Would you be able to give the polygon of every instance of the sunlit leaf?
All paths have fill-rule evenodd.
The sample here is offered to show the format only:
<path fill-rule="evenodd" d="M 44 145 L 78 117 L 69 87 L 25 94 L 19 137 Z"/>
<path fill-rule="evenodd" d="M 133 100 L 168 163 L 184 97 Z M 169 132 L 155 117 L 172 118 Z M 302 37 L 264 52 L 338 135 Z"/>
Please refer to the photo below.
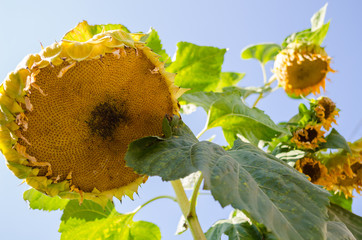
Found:
<path fill-rule="evenodd" d="M 59 230 L 62 234 L 61 236 L 61 240 L 85 240 L 108 239 L 123 239 L 146 240 L 161 240 L 161 234 L 159 228 L 154 224 L 149 222 L 139 221 L 133 222 L 133 214 L 112 214 L 105 218 L 97 219 L 93 221 L 87 221 L 72 218 L 68 220 L 68 222 L 64 223 Z"/>
<path fill-rule="evenodd" d="M 338 133 L 338 131 L 333 128 L 327 137 L 325 138 L 326 142 L 321 144 L 320 148 L 340 149 L 344 149 L 346 151 L 350 153 L 352 153 L 350 148 L 347 142 L 343 136 Z"/>
<path fill-rule="evenodd" d="M 153 51 L 154 52 L 161 56 L 159 60 L 166 63 L 166 66 L 171 63 L 171 59 L 164 49 L 161 43 L 161 41 L 158 34 L 156 30 L 152 28 L 149 33 L 145 34 L 141 39 L 141 41 L 146 42 L 146 46 L 150 47 Z"/>
<path fill-rule="evenodd" d="M 221 72 L 220 79 L 217 86 L 214 91 L 215 91 L 219 92 L 223 90 L 223 88 L 236 85 L 240 80 L 244 78 L 245 74 L 245 73 L 227 72 Z"/>
<path fill-rule="evenodd" d="M 231 146 L 235 140 L 240 135 L 250 142 L 256 145 L 258 144 L 259 140 L 263 140 L 268 141 L 282 133 L 289 133 L 287 130 L 278 126 L 262 111 L 256 108 L 250 108 L 244 104 L 237 92 L 218 93 L 210 92 L 195 92 L 197 93 L 186 94 L 182 97 L 189 102 L 204 108 L 206 112 L 209 112 L 208 129 L 216 127 L 222 127 L 226 139 Z"/>
<path fill-rule="evenodd" d="M 81 239 L 79 240 L 112 239 L 157 240 L 161 239 L 160 229 L 154 224 L 149 222 L 139 221 L 134 222 L 133 217 L 135 213 L 123 214 L 118 213 L 114 208 L 113 204 L 110 201 L 105 208 L 93 201 L 85 200 L 80 206 L 78 201 L 72 199 L 66 207 L 61 219 L 62 221 L 59 230 L 62 233 L 61 240 L 66 240 Z"/>
<path fill-rule="evenodd" d="M 109 215 L 114 211 L 114 204 L 109 201 L 105 208 L 98 204 L 93 201 L 88 200 L 84 200 L 82 204 L 81 203 L 80 205 L 78 200 L 71 200 L 67 205 L 65 209 L 61 218 L 62 221 L 66 221 L 70 218 L 73 218 L 82 219 L 86 221 L 92 221 L 96 219 L 106 218 Z"/>
<path fill-rule="evenodd" d="M 362 223 L 362 217 L 358 216 L 347 210 L 335 204 L 331 204 L 331 205 L 328 209 L 328 214 L 331 222 L 332 221 L 341 222 L 345 224 L 346 226 L 356 239 L 362 239 L 362 227 L 361 229 Z"/>
<path fill-rule="evenodd" d="M 186 42 L 179 42 L 177 45 L 176 59 L 166 70 L 170 72 L 177 73 L 175 80 L 175 85 L 185 88 L 192 88 L 189 92 L 204 91 L 214 91 L 218 86 L 220 79 L 221 69 L 224 59 L 224 55 L 227 49 L 221 49 L 214 47 L 200 46 Z"/>
<path fill-rule="evenodd" d="M 57 196 L 53 197 L 50 197 L 32 188 L 24 192 L 23 197 L 23 199 L 29 203 L 30 208 L 35 209 L 48 211 L 59 210 L 63 210 L 69 201 L 70 200 L 64 199 L 62 199 Z"/>
<path fill-rule="evenodd" d="M 337 193 L 336 194 L 331 191 L 329 192 L 333 195 L 329 197 L 329 198 L 331 202 L 349 211 L 352 211 L 352 198 L 346 198 L 346 197 L 343 192 Z"/>
<path fill-rule="evenodd" d="M 311 31 L 314 31 L 323 26 L 325 17 L 328 4 L 327 2 L 321 9 L 312 16 L 311 21 Z"/>
<path fill-rule="evenodd" d="M 261 43 L 263 44 L 259 44 L 248 46 L 242 50 L 241 57 L 241 58 L 245 59 L 249 59 L 253 58 L 258 60 L 260 63 L 265 64 L 269 61 L 274 60 L 275 56 L 281 51 L 281 47 L 279 44 L 271 43 Z"/>
<path fill-rule="evenodd" d="M 244 209 L 249 212 L 253 219 L 264 224 L 281 239 L 323 239 L 326 235 L 327 206 L 329 193 L 311 183 L 301 174 L 281 161 L 250 144 L 237 141 L 231 150 L 225 151 L 221 146 L 205 141 L 199 142 L 190 130 L 176 115 L 174 118 L 169 120 L 172 136 L 163 137 L 148 137 L 134 141 L 130 144 L 126 157 L 127 165 L 134 168 L 137 173 L 161 176 L 163 180 L 168 181 L 184 177 L 193 172 L 201 171 L 205 180 L 205 186 L 210 189 L 213 196 L 223 206 L 230 205 L 240 210 Z"/>

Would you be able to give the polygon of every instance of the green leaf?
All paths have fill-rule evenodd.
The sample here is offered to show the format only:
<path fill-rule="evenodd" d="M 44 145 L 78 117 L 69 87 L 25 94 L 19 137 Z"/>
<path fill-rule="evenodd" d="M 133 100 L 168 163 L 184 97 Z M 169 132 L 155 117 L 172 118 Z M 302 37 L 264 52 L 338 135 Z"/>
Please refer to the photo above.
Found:
<path fill-rule="evenodd" d="M 165 62 L 166 66 L 170 64 L 171 63 L 171 59 L 164 49 L 161 43 L 161 41 L 157 32 L 155 29 L 151 28 L 150 32 L 141 37 L 141 41 L 146 42 L 146 46 L 150 47 L 153 51 L 154 52 L 161 56 L 160 59 L 160 61 Z"/>
<path fill-rule="evenodd" d="M 239 94 L 243 99 L 245 99 L 249 96 L 253 94 L 258 94 L 262 93 L 264 94 L 272 91 L 272 89 L 270 86 L 256 87 L 247 87 L 229 86 L 231 87 L 227 87 L 223 88 L 223 92 L 227 93 L 231 92 L 235 92 Z"/>
<path fill-rule="evenodd" d="M 317 45 L 321 45 L 326 36 L 327 33 L 329 28 L 330 22 L 329 20 L 329 22 L 323 25 L 319 28 L 314 31 L 311 31 L 311 29 L 307 29 L 300 32 L 297 32 L 292 34 L 286 38 L 282 44 L 283 47 L 286 47 L 289 43 L 296 42 L 300 42 L 313 43 Z"/>
<path fill-rule="evenodd" d="M 133 219 L 135 212 L 127 214 L 119 214 L 114 208 L 113 203 L 109 201 L 106 207 L 104 208 L 100 205 L 92 201 L 84 200 L 80 206 L 78 200 L 71 200 L 66 207 L 61 219 L 62 221 L 59 230 L 62 234 L 60 239 L 64 240 L 83 239 L 87 240 L 100 239 L 113 239 L 154 240 L 158 240 L 162 238 L 158 227 L 152 223 L 141 221 L 134 222 Z"/>
<path fill-rule="evenodd" d="M 215 87 L 215 91 L 220 92 L 224 89 L 222 88 L 233 86 L 237 84 L 240 80 L 244 78 L 245 74 L 245 73 L 227 72 L 221 72 L 220 79 L 216 88 Z"/>
<path fill-rule="evenodd" d="M 67 205 L 64 210 L 63 214 L 61 218 L 62 221 L 66 221 L 70 218 L 73 218 L 82 219 L 86 221 L 92 221 L 96 219 L 106 218 L 108 216 L 114 211 L 115 211 L 113 203 L 109 201 L 104 209 L 100 204 L 98 204 L 93 201 L 88 200 L 84 200 L 82 204 L 79 204 L 78 200 L 71 200 Z"/>
<path fill-rule="evenodd" d="M 82 240 L 111 239 L 120 239 L 143 240 L 161 240 L 161 234 L 159 228 L 155 224 L 147 222 L 142 221 L 138 221 L 134 222 L 133 219 L 134 213 L 128 214 L 120 214 L 116 213 L 108 216 L 108 217 L 86 222 L 78 219 L 71 218 L 67 222 L 63 224 L 59 230 L 62 234 L 61 236 L 61 240 L 71 240 L 76 239 Z"/>
<path fill-rule="evenodd" d="M 258 60 L 261 64 L 265 65 L 268 61 L 274 60 L 275 56 L 281 51 L 281 47 L 279 44 L 271 43 L 261 43 L 263 44 L 250 45 L 243 49 L 241 54 L 241 58 L 245 59 L 249 59 L 253 58 Z"/>
<path fill-rule="evenodd" d="M 248 240 L 260 240 L 264 239 L 262 235 L 258 230 L 257 227 L 249 223 L 247 218 L 238 214 L 235 216 L 230 216 L 230 218 L 226 220 L 220 220 L 213 224 L 213 226 L 207 231 L 205 235 L 208 240 L 220 240 L 223 234 L 227 235 L 230 240 L 235 240 L 239 239 Z"/>
<path fill-rule="evenodd" d="M 68 40 L 73 41 L 84 42 L 90 39 L 95 35 L 100 33 L 104 31 L 113 30 L 122 30 L 128 33 L 130 32 L 126 27 L 120 24 L 110 24 L 94 25 L 90 25 L 86 22 L 88 21 L 84 21 L 80 23 L 75 27 L 64 35 L 63 40 Z"/>
<path fill-rule="evenodd" d="M 48 211 L 59 210 L 63 210 L 70 200 L 66 199 L 61 199 L 61 198 L 57 196 L 53 197 L 50 197 L 32 188 L 24 192 L 23 197 L 23 199 L 29 203 L 30 208 L 35 209 Z"/>
<path fill-rule="evenodd" d="M 328 136 L 325 138 L 326 142 L 321 144 L 320 147 L 321 148 L 340 149 L 342 149 L 350 153 L 352 153 L 352 152 L 347 142 L 343 136 L 341 135 L 333 128 Z"/>
<path fill-rule="evenodd" d="M 289 131 L 276 125 L 264 112 L 256 108 L 248 108 L 241 99 L 239 94 L 236 92 L 216 93 L 212 92 L 194 92 L 196 93 L 184 94 L 183 98 L 188 102 L 204 108 L 209 114 L 209 116 L 207 128 L 210 129 L 216 127 L 222 127 L 226 139 L 231 146 L 235 140 L 240 135 L 253 144 L 257 145 L 260 140 L 270 141 L 273 138 L 283 133 L 289 134 Z"/>
<path fill-rule="evenodd" d="M 168 121 L 164 121 L 164 125 L 163 129 L 170 129 L 171 135 L 164 138 L 158 137 L 147 137 L 139 139 L 133 142 L 128 146 L 128 150 L 125 157 L 128 166 L 132 168 L 137 172 L 141 174 L 146 174 L 150 176 L 159 176 L 166 181 L 170 181 L 185 177 L 192 173 L 198 171 L 192 166 L 189 155 L 191 146 L 198 142 L 197 138 L 193 134 L 191 130 L 176 116 L 172 116 L 174 117 Z"/>
<path fill-rule="evenodd" d="M 213 102 L 209 110 L 208 129 L 221 126 L 225 134 L 225 131 L 233 134 L 225 135 L 226 139 L 231 146 L 239 135 L 257 146 L 259 140 L 271 141 L 274 138 L 283 133 L 288 134 L 289 131 L 276 125 L 265 113 L 257 108 L 250 108 L 244 104 L 240 97 L 234 94 L 218 94 L 217 100 Z"/>
<path fill-rule="evenodd" d="M 311 31 L 314 31 L 322 27 L 323 26 L 325 17 L 328 4 L 327 2 L 321 9 L 312 16 L 311 21 Z"/>
<path fill-rule="evenodd" d="M 301 174 L 281 161 L 255 147 L 251 144 L 243 143 L 239 139 L 231 150 L 226 151 L 221 147 L 213 143 L 207 142 L 201 142 L 193 146 L 191 153 L 192 162 L 198 169 L 202 171 L 205 181 L 205 185 L 209 187 L 214 198 L 223 206 L 230 205 L 240 210 L 244 209 L 249 212 L 252 218 L 268 227 L 279 239 L 324 239 L 326 235 L 327 206 L 329 202 L 328 198 L 329 194 L 322 189 L 312 184 Z"/>
<path fill-rule="evenodd" d="M 330 221 L 343 222 L 346 226 L 356 239 L 362 239 L 362 217 L 358 216 L 347 210 L 335 204 L 331 203 L 331 205 L 328 209 L 328 213 Z"/>
<path fill-rule="evenodd" d="M 176 59 L 166 70 L 169 72 L 177 73 L 175 80 L 175 85 L 184 88 L 192 88 L 189 92 L 204 91 L 212 91 L 216 89 L 220 80 L 221 69 L 224 59 L 224 55 L 227 49 L 221 49 L 214 47 L 199 46 L 188 42 L 178 42 L 177 47 Z"/>
<path fill-rule="evenodd" d="M 328 221 L 327 224 L 327 240 L 357 240 L 349 230 L 344 223 L 340 222 Z"/>
<path fill-rule="evenodd" d="M 332 196 L 329 197 L 331 203 L 335 204 L 349 211 L 352 211 L 352 198 L 346 198 L 343 192 L 338 193 L 334 194 L 334 192 L 330 191 L 330 192 Z"/>
<path fill-rule="evenodd" d="M 244 143 L 239 140 L 234 143 L 234 147 L 227 152 L 220 146 L 207 141 L 199 142 L 192 133 L 178 117 L 168 120 L 172 130 L 172 136 L 167 138 L 155 137 L 148 137 L 132 142 L 129 147 L 126 157 L 127 165 L 133 168 L 140 174 L 154 175 L 161 176 L 163 180 L 169 181 L 184 177 L 193 172 L 201 171 L 205 180 L 205 185 L 210 189 L 213 196 L 223 206 L 230 205 L 240 210 L 244 209 L 249 212 L 252 218 L 265 225 L 281 239 L 324 239 L 326 235 L 327 206 L 329 193 L 308 181 L 305 176 L 281 161 L 250 144 Z"/>

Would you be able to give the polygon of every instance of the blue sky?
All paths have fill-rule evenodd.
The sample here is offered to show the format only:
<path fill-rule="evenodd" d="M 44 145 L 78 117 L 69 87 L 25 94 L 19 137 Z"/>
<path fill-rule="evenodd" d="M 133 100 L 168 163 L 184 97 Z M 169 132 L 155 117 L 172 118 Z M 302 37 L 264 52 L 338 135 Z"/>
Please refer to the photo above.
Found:
<path fill-rule="evenodd" d="M 87 20 L 90 24 L 121 23 L 134 32 L 140 31 L 147 32 L 151 26 L 158 31 L 167 52 L 172 56 L 176 50 L 176 42 L 187 41 L 197 44 L 229 49 L 225 56 L 223 71 L 246 72 L 246 77 L 241 81 L 240 86 L 262 85 L 262 74 L 257 61 L 240 59 L 240 51 L 249 44 L 265 42 L 281 43 L 286 35 L 310 27 L 309 18 L 327 2 L 319 0 L 291 1 L 287 0 L 224 1 L 203 0 L 163 1 L 159 0 L 117 1 L 110 0 L 100 1 L 24 1 L 8 1 L 0 0 L 0 20 L 2 24 L 2 31 L 0 39 L 0 79 L 4 79 L 7 73 L 14 70 L 16 66 L 26 54 L 40 52 L 40 42 L 46 46 L 61 38 L 64 34 L 82 20 Z M 362 2 L 357 0 L 350 0 L 347 4 L 340 1 L 329 1 L 326 19 L 331 19 L 331 26 L 323 45 L 329 55 L 333 58 L 332 67 L 338 71 L 329 75 L 331 81 L 327 82 L 325 95 L 330 97 L 341 110 L 336 129 L 350 142 L 362 137 L 362 112 L 360 106 L 362 102 L 360 68 L 359 58 L 362 53 L 362 46 L 359 42 L 362 36 L 360 28 L 362 17 L 360 13 Z M 1 156 L 0 165 L 0 231 L 2 239 L 58 239 L 60 235 L 57 231 L 60 221 L 60 212 L 47 213 L 39 211 L 29 210 L 27 203 L 22 200 L 22 194 L 28 187 L 19 180 L 6 168 L 5 162 Z M 136 219 L 151 221 L 159 225 L 164 239 L 192 239 L 189 233 L 179 236 L 173 236 L 181 213 L 176 204 L 168 200 L 160 200 L 148 206 L 136 215 Z M 281 89 L 259 102 L 258 107 L 266 112 L 276 122 L 287 120 L 296 113 L 300 100 L 290 100 Z M 135 201 L 125 200 L 122 205 L 117 203 L 117 209 L 121 212 L 130 211 L 154 196 L 166 194 L 173 195 L 171 185 L 162 181 L 158 178 L 151 178 L 141 189 Z M 227 218 L 231 208 L 222 209 L 210 196 L 200 195 L 197 210 L 204 231 L 218 219 Z M 182 117 L 196 135 L 203 127 L 206 115 L 201 110 L 191 115 Z M 215 141 L 220 144 L 225 143 L 219 128 L 204 134 L 203 140 L 216 133 Z M 362 216 L 362 196 L 354 198 L 353 211 Z M 267 63 L 266 68 L 269 74 L 273 65 Z"/>

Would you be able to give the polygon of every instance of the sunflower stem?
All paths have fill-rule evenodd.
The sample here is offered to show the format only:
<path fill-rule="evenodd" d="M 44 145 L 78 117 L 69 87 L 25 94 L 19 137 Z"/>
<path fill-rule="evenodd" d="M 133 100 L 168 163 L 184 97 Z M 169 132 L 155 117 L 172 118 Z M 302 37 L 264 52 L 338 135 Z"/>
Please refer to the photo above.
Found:
<path fill-rule="evenodd" d="M 180 180 L 174 180 L 176 181 L 171 181 L 171 183 L 173 187 L 176 194 L 177 201 L 190 229 L 193 236 L 194 240 L 206 240 L 206 238 L 203 232 L 199 222 L 196 214 L 194 215 L 190 214 L 190 204 L 189 199 L 188 199 L 184 189 Z"/>
<path fill-rule="evenodd" d="M 199 177 L 194 186 L 194 188 L 190 201 L 190 212 L 189 214 L 193 216 L 196 216 L 196 206 L 197 198 L 199 194 L 199 190 L 202 182 L 203 181 L 203 177 L 202 172 Z"/>
<path fill-rule="evenodd" d="M 177 202 L 177 199 L 174 197 L 166 195 L 160 195 L 162 196 L 158 196 L 149 200 L 138 207 L 132 212 L 136 213 L 144 207 L 154 201 L 160 199 L 170 199 L 176 202 Z"/>
<path fill-rule="evenodd" d="M 267 84 L 267 78 L 266 73 L 265 66 L 262 62 L 261 64 L 260 62 L 263 76 L 263 80 L 264 84 Z"/>

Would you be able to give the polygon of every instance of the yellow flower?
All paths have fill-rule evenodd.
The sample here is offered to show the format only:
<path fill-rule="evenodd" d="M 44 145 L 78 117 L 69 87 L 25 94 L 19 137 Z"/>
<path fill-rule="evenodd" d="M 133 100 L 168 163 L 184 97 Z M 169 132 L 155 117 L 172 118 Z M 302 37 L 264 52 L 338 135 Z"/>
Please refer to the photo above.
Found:
<path fill-rule="evenodd" d="M 328 72 L 335 72 L 330 66 L 331 59 L 322 47 L 313 44 L 299 43 L 291 43 L 276 56 L 273 72 L 275 73 L 279 81 L 279 84 L 285 89 L 286 93 L 296 96 L 306 96 L 311 93 L 320 93 L 320 87 L 325 88 L 325 80 Z"/>
<path fill-rule="evenodd" d="M 299 129 L 296 130 L 293 134 L 291 141 L 292 142 L 296 144 L 298 148 L 303 149 L 314 149 L 318 147 L 320 143 L 325 142 L 324 135 L 325 132 L 321 130 L 322 125 L 318 124 L 314 125 L 309 124 L 303 128 Z"/>
<path fill-rule="evenodd" d="M 298 160 L 295 165 L 296 170 L 308 176 L 310 181 L 315 184 L 321 185 L 325 185 L 329 183 L 331 180 L 328 174 L 328 170 L 327 169 L 321 162 L 316 160 L 312 158 L 305 157 L 303 158 Z"/>
<path fill-rule="evenodd" d="M 51 196 L 58 195 L 65 198 L 90 199 L 104 204 L 114 196 L 120 199 L 127 194 L 131 199 L 139 185 L 147 180 L 147 176 L 139 175 L 125 165 L 124 157 L 129 143 L 139 138 L 151 135 L 162 135 L 162 121 L 165 115 L 178 114 L 179 109 L 177 99 L 182 94 L 182 90 L 173 84 L 174 74 L 165 72 L 163 63 L 158 60 L 158 55 L 154 53 L 139 40 L 139 34 L 130 34 L 120 28 L 107 31 L 109 25 L 89 26 L 86 22 L 82 22 L 61 41 L 43 49 L 40 53 L 27 56 L 18 68 L 9 74 L 0 88 L 0 149 L 7 160 L 9 168 L 20 178 L 25 178 L 29 185 Z M 95 28 L 99 30 L 97 34 L 92 33 Z"/>
<path fill-rule="evenodd" d="M 334 182 L 325 185 L 328 190 L 339 192 L 343 192 L 346 197 L 353 197 L 353 190 L 356 190 L 359 195 L 362 188 L 362 138 L 353 143 L 349 143 L 350 149 L 351 147 L 352 154 L 348 154 L 344 151 L 339 152 L 331 155 L 325 160 L 329 175 L 333 176 Z"/>
<path fill-rule="evenodd" d="M 335 117 L 340 115 L 339 114 L 335 104 L 330 98 L 326 97 L 322 97 L 316 101 L 316 105 L 314 108 L 314 110 L 319 121 L 326 130 L 328 131 L 333 123 L 337 124 L 336 121 Z"/>

